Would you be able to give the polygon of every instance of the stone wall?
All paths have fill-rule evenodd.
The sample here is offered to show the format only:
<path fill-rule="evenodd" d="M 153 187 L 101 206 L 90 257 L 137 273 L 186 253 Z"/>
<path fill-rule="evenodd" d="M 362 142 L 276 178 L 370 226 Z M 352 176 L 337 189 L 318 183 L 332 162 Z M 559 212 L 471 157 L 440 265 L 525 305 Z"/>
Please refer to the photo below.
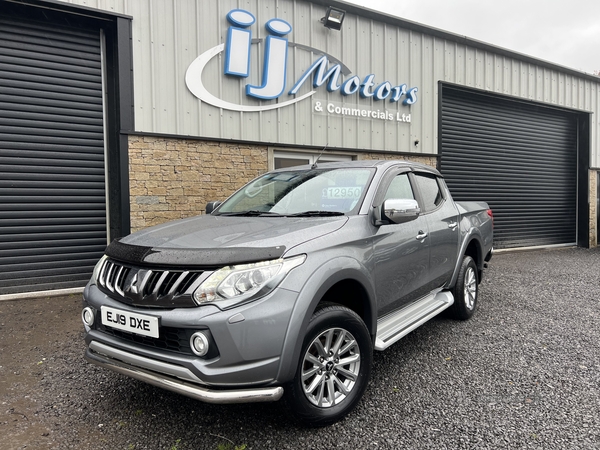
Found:
<path fill-rule="evenodd" d="M 171 220 L 189 217 L 203 213 L 207 202 L 215 200 L 223 200 L 244 184 L 267 170 L 267 146 L 249 146 L 231 143 L 135 136 L 129 136 L 129 160 L 131 219 L 131 227 L 133 231 Z"/>

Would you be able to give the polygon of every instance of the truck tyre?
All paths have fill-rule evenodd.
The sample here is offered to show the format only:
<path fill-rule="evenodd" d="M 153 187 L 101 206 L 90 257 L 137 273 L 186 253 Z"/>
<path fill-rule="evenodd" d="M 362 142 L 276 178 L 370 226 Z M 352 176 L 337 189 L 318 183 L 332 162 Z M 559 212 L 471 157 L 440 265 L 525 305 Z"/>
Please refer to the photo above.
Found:
<path fill-rule="evenodd" d="M 338 421 L 354 409 L 366 389 L 369 380 L 372 363 L 372 341 L 367 328 L 359 316 L 348 308 L 335 304 L 330 304 L 315 311 L 309 323 L 303 344 L 300 359 L 294 380 L 285 388 L 286 398 L 292 412 L 304 423 L 311 426 L 324 426 Z"/>
<path fill-rule="evenodd" d="M 476 310 L 478 297 L 478 275 L 477 268 L 473 259 L 469 256 L 464 256 L 458 275 L 457 281 L 452 291 L 454 298 L 454 303 L 449 309 L 450 314 L 454 319 L 463 320 L 467 320 L 471 318 Z"/>

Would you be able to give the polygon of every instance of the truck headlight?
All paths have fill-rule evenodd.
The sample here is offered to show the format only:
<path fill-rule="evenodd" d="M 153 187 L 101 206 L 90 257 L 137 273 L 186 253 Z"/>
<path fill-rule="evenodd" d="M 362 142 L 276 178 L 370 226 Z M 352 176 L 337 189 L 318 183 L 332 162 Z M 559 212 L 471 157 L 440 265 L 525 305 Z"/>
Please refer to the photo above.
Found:
<path fill-rule="evenodd" d="M 199 304 L 221 300 L 226 300 L 242 296 L 246 298 L 258 292 L 264 295 L 276 287 L 290 270 L 302 264 L 306 258 L 305 254 L 287 259 L 282 259 L 225 267 L 214 272 L 200 285 L 193 295 L 195 302 Z"/>

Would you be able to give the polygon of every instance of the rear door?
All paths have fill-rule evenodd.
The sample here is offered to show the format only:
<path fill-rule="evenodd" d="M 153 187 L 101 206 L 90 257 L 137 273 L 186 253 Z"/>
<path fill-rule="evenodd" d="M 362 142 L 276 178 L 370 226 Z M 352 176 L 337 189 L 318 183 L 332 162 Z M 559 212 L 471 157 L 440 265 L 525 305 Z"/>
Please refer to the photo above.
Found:
<path fill-rule="evenodd" d="M 419 201 L 422 211 L 422 218 L 427 220 L 429 252 L 429 271 L 427 275 L 427 291 L 443 286 L 451 277 L 457 261 L 457 252 L 459 241 L 459 213 L 448 193 L 443 180 L 433 174 L 424 172 L 416 172 L 410 175 L 415 179 L 418 190 Z"/>

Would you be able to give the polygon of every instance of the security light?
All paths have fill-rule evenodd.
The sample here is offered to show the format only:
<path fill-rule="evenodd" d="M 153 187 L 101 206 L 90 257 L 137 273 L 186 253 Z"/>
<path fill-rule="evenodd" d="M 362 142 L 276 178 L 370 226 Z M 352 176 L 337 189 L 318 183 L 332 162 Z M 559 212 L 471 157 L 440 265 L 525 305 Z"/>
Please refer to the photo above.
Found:
<path fill-rule="evenodd" d="M 331 7 L 328 7 L 325 17 L 321 18 L 321 22 L 325 27 L 336 30 L 340 31 L 345 15 L 345 11 L 343 10 Z"/>

